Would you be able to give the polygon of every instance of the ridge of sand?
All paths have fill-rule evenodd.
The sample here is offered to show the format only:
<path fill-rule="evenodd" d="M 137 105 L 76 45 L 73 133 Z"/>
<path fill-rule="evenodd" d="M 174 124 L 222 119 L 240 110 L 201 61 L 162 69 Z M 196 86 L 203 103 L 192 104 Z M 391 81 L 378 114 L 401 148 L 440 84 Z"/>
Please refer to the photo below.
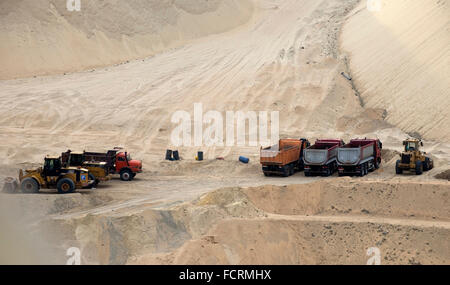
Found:
<path fill-rule="evenodd" d="M 253 14 L 253 3 L 247 0 L 157 0 L 143 1 L 139 0 L 121 1 L 81 1 L 81 11 L 67 11 L 66 1 L 42 0 L 5 0 L 0 2 L 0 61 L 2 65 L 0 72 L 0 79 L 7 79 L 79 71 L 97 67 L 111 65 L 139 58 L 144 58 L 172 47 L 179 46 L 193 39 L 230 30 L 247 22 Z"/>
<path fill-rule="evenodd" d="M 343 30 L 341 45 L 348 53 L 353 77 L 366 107 L 386 109 L 386 121 L 409 133 L 441 141 L 450 141 L 450 129 L 447 124 L 450 119 L 450 83 L 449 79 L 450 69 L 450 1 L 444 0 L 437 1 L 429 0 L 412 0 L 392 1 L 382 0 L 382 9 L 378 12 L 372 12 L 365 8 L 366 1 L 359 6 L 349 18 Z"/>

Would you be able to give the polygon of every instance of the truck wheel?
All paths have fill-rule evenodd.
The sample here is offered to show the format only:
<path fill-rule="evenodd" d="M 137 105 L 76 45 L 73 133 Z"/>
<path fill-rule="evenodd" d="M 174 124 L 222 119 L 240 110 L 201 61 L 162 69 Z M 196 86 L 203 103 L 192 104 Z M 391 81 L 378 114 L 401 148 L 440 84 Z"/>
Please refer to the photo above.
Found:
<path fill-rule="evenodd" d="M 132 179 L 134 179 L 136 175 L 136 173 L 132 173 Z"/>
<path fill-rule="evenodd" d="M 416 164 L 416 175 L 420 175 L 422 174 L 424 169 L 423 164 L 421 161 L 417 161 Z"/>
<path fill-rule="evenodd" d="M 401 174 L 403 173 L 403 169 L 401 169 L 399 165 L 401 162 L 399 159 L 396 163 L 396 174 Z"/>
<path fill-rule="evenodd" d="M 374 166 L 375 164 L 375 169 L 379 169 L 380 167 L 381 161 L 382 160 L 379 159 L 375 160 Z"/>
<path fill-rule="evenodd" d="M 31 178 L 25 178 L 21 183 L 21 191 L 24 193 L 38 193 L 40 188 L 38 183 L 35 179 Z"/>
<path fill-rule="evenodd" d="M 372 168 L 368 167 L 368 171 L 371 172 L 375 171 L 376 168 L 377 170 L 376 165 L 377 162 L 375 160 L 371 162 Z M 369 166 L 369 161 L 368 164 Z"/>
<path fill-rule="evenodd" d="M 123 181 L 131 181 L 132 179 L 132 172 L 128 169 L 124 169 L 126 170 L 121 171 L 120 175 L 120 179 Z"/>
<path fill-rule="evenodd" d="M 290 170 L 288 166 L 283 166 L 282 169 L 282 176 L 284 177 L 288 177 L 290 172 Z"/>
<path fill-rule="evenodd" d="M 364 175 L 364 165 L 360 165 L 360 169 L 358 175 L 359 177 L 363 177 Z"/>
<path fill-rule="evenodd" d="M 67 178 L 62 178 L 64 179 L 59 180 L 57 184 L 57 189 L 60 194 L 64 194 L 73 193 L 75 190 L 75 184 L 72 180 Z"/>
<path fill-rule="evenodd" d="M 292 165 L 290 167 L 290 172 L 289 176 L 291 176 L 295 174 L 295 167 L 296 166 Z"/>
<path fill-rule="evenodd" d="M 98 184 L 98 182 L 93 174 L 89 173 L 89 180 L 95 181 L 90 185 L 90 188 L 96 188 Z"/>

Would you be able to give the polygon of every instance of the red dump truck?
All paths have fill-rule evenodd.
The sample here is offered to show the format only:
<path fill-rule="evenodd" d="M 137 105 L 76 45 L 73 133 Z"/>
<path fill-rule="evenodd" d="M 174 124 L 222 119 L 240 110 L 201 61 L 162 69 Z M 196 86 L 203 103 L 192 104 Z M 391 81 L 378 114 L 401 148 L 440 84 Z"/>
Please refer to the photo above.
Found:
<path fill-rule="evenodd" d="M 304 150 L 304 156 L 303 154 L 304 164 L 304 170 L 305 176 L 321 175 L 326 177 L 332 175 L 337 169 L 337 149 L 345 144 L 342 140 L 338 139 L 329 139 L 325 140 L 317 140 L 314 145 L 311 146 Z"/>
<path fill-rule="evenodd" d="M 293 175 L 296 171 L 300 171 L 304 169 L 303 158 L 302 160 L 303 150 L 310 146 L 310 142 L 306 139 L 281 139 L 278 144 L 267 148 L 261 148 L 260 155 L 260 162 L 262 165 L 262 169 L 265 176 L 278 175 L 285 177 Z"/>
<path fill-rule="evenodd" d="M 380 140 L 376 139 L 354 139 L 344 146 L 339 148 L 337 158 L 339 176 L 352 175 L 356 175 L 363 176 L 367 175 L 369 171 L 373 171 L 379 168 L 382 161 L 381 158 L 381 154 L 382 144 Z"/>
<path fill-rule="evenodd" d="M 105 153 L 95 152 L 89 152 L 83 151 L 83 157 L 84 161 L 91 162 L 106 162 L 106 164 L 109 174 L 119 174 L 122 181 L 131 181 L 137 174 L 142 172 L 142 161 L 138 160 L 133 160 L 128 152 L 124 151 L 120 148 L 115 148 L 112 150 L 110 150 Z"/>

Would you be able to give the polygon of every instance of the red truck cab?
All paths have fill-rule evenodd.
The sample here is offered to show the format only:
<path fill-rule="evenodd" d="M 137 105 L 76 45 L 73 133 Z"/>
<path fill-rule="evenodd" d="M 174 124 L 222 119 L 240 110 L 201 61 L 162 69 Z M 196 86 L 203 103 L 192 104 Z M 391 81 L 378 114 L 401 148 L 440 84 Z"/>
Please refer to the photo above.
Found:
<path fill-rule="evenodd" d="M 138 160 L 133 160 L 130 155 L 126 152 L 119 152 L 116 154 L 115 167 L 115 173 L 120 174 L 121 179 L 125 181 L 129 181 L 135 177 L 137 173 L 141 173 L 142 171 L 142 161 Z"/>

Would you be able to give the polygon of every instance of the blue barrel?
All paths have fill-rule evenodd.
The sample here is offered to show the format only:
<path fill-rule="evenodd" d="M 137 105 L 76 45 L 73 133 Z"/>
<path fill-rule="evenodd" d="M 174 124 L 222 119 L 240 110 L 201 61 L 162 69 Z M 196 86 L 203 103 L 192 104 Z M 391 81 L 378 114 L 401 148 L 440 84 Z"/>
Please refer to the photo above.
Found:
<path fill-rule="evenodd" d="M 239 158 L 240 163 L 241 162 L 247 164 L 249 163 L 249 158 L 241 156 Z"/>

